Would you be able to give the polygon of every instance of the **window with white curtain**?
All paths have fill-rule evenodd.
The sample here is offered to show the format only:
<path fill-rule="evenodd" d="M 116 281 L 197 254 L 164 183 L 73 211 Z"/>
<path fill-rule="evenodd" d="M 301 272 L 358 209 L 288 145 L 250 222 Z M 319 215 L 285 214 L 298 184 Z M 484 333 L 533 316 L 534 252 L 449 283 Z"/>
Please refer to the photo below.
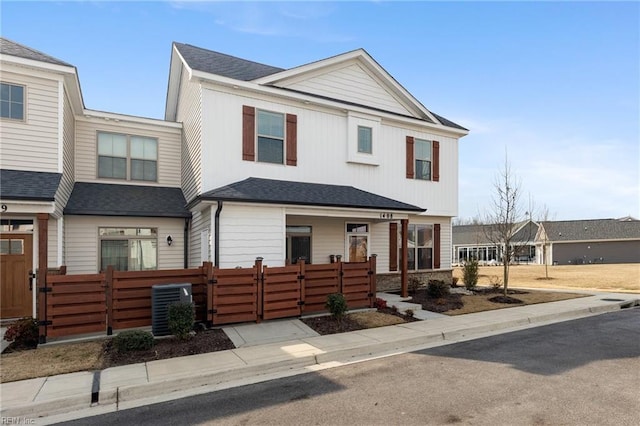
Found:
<path fill-rule="evenodd" d="M 108 228 L 99 228 L 100 246 L 100 270 L 103 271 L 111 264 L 115 270 L 126 271 L 130 271 L 153 270 L 157 269 L 157 228 Z"/>

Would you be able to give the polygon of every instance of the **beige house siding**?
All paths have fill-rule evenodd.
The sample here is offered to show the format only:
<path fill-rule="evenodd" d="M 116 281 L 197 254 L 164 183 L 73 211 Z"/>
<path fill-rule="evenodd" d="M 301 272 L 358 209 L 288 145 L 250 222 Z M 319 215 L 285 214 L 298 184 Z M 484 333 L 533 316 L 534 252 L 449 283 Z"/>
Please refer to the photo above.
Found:
<path fill-rule="evenodd" d="M 212 215 L 211 208 L 208 207 L 202 211 L 194 211 L 192 218 L 190 231 L 189 258 L 189 265 L 192 267 L 196 267 L 202 265 L 203 250 L 204 248 L 207 259 L 212 260 L 209 248 L 208 246 L 202 246 L 202 233 L 205 232 L 209 235 L 211 235 L 211 217 Z"/>
<path fill-rule="evenodd" d="M 183 268 L 184 238 L 183 239 L 184 219 L 164 218 L 109 217 L 103 216 L 65 216 L 65 225 L 66 246 L 65 250 L 67 270 L 68 274 L 97 273 L 99 268 L 99 242 L 98 227 L 147 227 L 158 228 L 158 269 L 166 269 Z M 172 236 L 173 242 L 171 246 L 167 244 L 166 239 L 168 235 Z"/>
<path fill-rule="evenodd" d="M 4 83 L 23 85 L 25 89 L 25 116 L 23 120 L 0 119 L 0 168 L 7 169 L 52 172 L 58 172 L 59 102 L 59 83 L 58 79 L 52 79 L 43 73 L 20 71 L 8 64 L 4 64 L 0 80 Z"/>
<path fill-rule="evenodd" d="M 79 118 L 76 123 L 76 180 L 82 182 L 92 182 L 154 186 L 180 187 L 181 129 L 160 124 L 150 124 L 133 121 L 126 121 L 126 116 L 117 122 L 111 119 L 107 120 L 101 117 Z M 158 182 L 153 182 L 117 179 L 106 179 L 97 177 L 97 135 L 99 131 L 158 138 Z"/>

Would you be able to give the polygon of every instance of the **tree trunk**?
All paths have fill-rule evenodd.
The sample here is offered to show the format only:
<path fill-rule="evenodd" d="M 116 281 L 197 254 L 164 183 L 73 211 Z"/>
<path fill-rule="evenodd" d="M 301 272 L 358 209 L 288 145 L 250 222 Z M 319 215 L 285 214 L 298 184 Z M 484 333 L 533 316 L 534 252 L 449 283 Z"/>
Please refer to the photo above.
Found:
<path fill-rule="evenodd" d="M 503 284 L 504 282 L 503 288 L 503 292 L 504 296 L 507 296 L 508 283 L 509 275 L 509 261 L 505 259 L 503 263 Z"/>

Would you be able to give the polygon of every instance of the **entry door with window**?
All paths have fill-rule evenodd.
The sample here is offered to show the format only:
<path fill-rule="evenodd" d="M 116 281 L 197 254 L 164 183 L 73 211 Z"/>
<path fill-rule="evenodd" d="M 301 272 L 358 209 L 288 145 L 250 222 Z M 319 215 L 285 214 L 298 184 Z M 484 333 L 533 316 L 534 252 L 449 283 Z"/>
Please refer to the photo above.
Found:
<path fill-rule="evenodd" d="M 306 263 L 311 263 L 311 240 L 312 230 L 310 226 L 286 226 L 286 243 L 287 261 L 291 264 L 297 263 L 300 258 L 304 258 Z"/>
<path fill-rule="evenodd" d="M 369 230 L 369 225 L 360 223 L 347 223 L 346 228 L 346 239 L 347 245 L 346 249 L 348 262 L 366 262 L 368 258 Z"/>
<path fill-rule="evenodd" d="M 29 280 L 29 272 L 32 268 L 33 260 L 33 238 L 31 234 L 5 234 L 0 237 L 0 269 L 1 301 L 0 306 L 2 318 L 14 318 L 28 316 L 32 316 L 32 291 Z"/>

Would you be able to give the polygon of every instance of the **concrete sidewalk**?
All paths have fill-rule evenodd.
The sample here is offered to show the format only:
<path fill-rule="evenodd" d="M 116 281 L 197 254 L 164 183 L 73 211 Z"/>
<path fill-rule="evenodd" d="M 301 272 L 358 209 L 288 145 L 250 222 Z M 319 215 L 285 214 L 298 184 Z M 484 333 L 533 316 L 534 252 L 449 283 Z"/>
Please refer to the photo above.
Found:
<path fill-rule="evenodd" d="M 105 413 L 286 376 L 321 370 L 373 358 L 408 352 L 451 343 L 614 311 L 622 308 L 640 305 L 640 294 L 600 293 L 593 296 L 549 303 L 502 309 L 458 316 L 447 316 L 399 325 L 324 336 L 303 335 L 293 340 L 242 347 L 230 350 L 110 368 L 96 372 L 81 372 L 0 384 L 1 417 L 37 419 L 36 424 L 44 424 Z"/>

